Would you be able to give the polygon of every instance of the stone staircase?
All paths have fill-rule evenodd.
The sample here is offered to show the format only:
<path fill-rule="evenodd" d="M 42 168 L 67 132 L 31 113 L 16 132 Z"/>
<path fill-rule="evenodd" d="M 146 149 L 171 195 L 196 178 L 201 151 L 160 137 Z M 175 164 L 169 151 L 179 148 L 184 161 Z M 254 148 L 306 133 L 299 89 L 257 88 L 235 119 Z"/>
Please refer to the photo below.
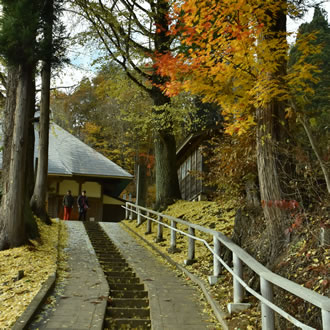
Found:
<path fill-rule="evenodd" d="M 96 254 L 109 284 L 110 292 L 107 309 L 104 322 L 104 329 L 150 329 L 151 325 L 148 295 L 144 285 L 129 266 L 116 247 L 102 229 L 97 222 L 85 222 L 85 227 Z"/>

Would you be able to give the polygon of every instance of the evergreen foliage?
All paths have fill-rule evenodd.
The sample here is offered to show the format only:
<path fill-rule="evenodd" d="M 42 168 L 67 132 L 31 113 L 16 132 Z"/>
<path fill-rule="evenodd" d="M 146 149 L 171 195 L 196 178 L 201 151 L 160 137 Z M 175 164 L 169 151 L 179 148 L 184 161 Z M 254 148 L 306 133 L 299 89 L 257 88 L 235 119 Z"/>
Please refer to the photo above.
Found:
<path fill-rule="evenodd" d="M 297 42 L 304 37 L 316 33 L 316 39 L 310 42 L 315 46 L 321 45 L 322 49 L 320 53 L 312 54 L 306 58 L 306 63 L 317 65 L 319 69 L 318 72 L 314 72 L 314 78 L 316 78 L 317 82 L 310 82 L 310 86 L 314 90 L 314 94 L 308 101 L 308 112 L 316 115 L 322 112 L 329 112 L 330 108 L 330 32 L 330 28 L 327 20 L 326 13 L 321 7 L 315 7 L 314 15 L 311 22 L 302 24 L 299 28 L 297 39 Z M 301 55 L 296 45 L 290 51 L 289 67 L 296 63 Z"/>
<path fill-rule="evenodd" d="M 39 0 L 2 0 L 1 3 L 3 7 L 3 13 L 0 19 L 0 53 L 6 60 L 8 64 L 15 65 L 25 63 L 34 63 L 36 59 L 36 53 L 37 47 L 36 36 L 41 27 L 40 17 L 41 1 Z"/>

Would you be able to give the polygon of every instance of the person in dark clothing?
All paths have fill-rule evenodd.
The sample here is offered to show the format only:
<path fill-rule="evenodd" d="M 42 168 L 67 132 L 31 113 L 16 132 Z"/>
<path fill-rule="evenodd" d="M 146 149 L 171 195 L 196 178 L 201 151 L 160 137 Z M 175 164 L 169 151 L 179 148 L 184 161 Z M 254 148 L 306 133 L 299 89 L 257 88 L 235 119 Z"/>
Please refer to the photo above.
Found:
<path fill-rule="evenodd" d="M 64 213 L 63 220 L 70 220 L 71 216 L 71 212 L 73 208 L 74 203 L 74 199 L 72 195 L 71 194 L 71 190 L 68 190 L 66 195 L 64 195 L 63 199 Z"/>
<path fill-rule="evenodd" d="M 86 195 L 86 190 L 82 191 L 82 195 L 79 196 L 77 200 L 78 207 L 79 211 L 79 220 L 87 221 L 86 220 L 86 214 L 89 206 L 88 201 L 88 199 Z"/>

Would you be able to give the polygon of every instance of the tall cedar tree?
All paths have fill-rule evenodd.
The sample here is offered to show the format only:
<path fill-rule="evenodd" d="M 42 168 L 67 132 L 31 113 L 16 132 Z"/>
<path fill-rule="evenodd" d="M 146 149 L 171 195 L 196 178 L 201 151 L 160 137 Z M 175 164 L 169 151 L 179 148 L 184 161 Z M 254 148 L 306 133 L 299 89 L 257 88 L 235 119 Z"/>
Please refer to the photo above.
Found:
<path fill-rule="evenodd" d="M 0 212 L 0 250 L 15 247 L 25 243 L 28 237 L 25 215 L 29 207 L 26 203 L 27 199 L 26 178 L 29 174 L 27 172 L 28 132 L 32 117 L 31 113 L 33 98 L 34 73 L 36 62 L 36 38 L 39 26 L 40 0 L 2 0 L 3 11 L 0 21 L 1 28 L 0 39 L 0 51 L 7 62 L 9 79 L 7 89 L 6 114 L 3 127 L 5 139 L 3 168 L 4 172 L 3 181 L 3 193 Z"/>
<path fill-rule="evenodd" d="M 34 191 L 30 202 L 32 211 L 46 223 L 51 224 L 49 217 L 46 210 L 47 177 L 48 175 L 48 156 L 49 134 L 50 93 L 50 88 L 51 72 L 53 53 L 53 36 L 54 14 L 54 0 L 45 0 L 41 15 L 43 23 L 43 43 L 42 66 L 41 77 L 42 85 L 40 107 L 39 138 L 39 150 L 38 165 L 35 185 L 34 186 Z"/>
<path fill-rule="evenodd" d="M 303 60 L 306 66 L 311 65 L 317 69 L 313 74 L 312 79 L 306 81 L 306 87 L 301 89 L 293 91 L 293 99 L 292 103 L 299 121 L 303 127 L 322 170 L 329 195 L 330 193 L 330 174 L 325 161 L 328 147 L 330 118 L 330 58 L 330 28 L 327 20 L 325 11 L 317 6 L 314 12 L 313 18 L 311 22 L 302 24 L 299 28 L 296 44 L 290 51 L 289 64 L 289 70 L 293 68 Z M 320 50 L 308 56 L 304 56 L 299 48 L 299 44 L 304 42 L 306 38 L 315 48 L 320 47 Z M 312 91 L 307 95 L 307 90 Z"/>
<path fill-rule="evenodd" d="M 144 59 L 148 58 L 153 62 L 155 54 L 162 54 L 170 51 L 174 38 L 168 34 L 169 28 L 169 15 L 170 5 L 167 0 L 155 0 L 139 2 L 134 0 L 106 1 L 91 2 L 84 0 L 76 0 L 75 5 L 79 7 L 81 13 L 91 26 L 90 34 L 100 41 L 108 55 L 117 63 L 123 67 L 127 75 L 136 83 L 148 92 L 153 101 L 155 118 L 154 133 L 154 138 L 156 165 L 156 208 L 161 209 L 165 208 L 175 200 L 180 198 L 180 193 L 176 168 L 176 142 L 174 137 L 171 117 L 166 108 L 171 99 L 163 93 L 159 86 L 165 82 L 165 78 L 158 74 L 153 65 L 146 67 Z"/>

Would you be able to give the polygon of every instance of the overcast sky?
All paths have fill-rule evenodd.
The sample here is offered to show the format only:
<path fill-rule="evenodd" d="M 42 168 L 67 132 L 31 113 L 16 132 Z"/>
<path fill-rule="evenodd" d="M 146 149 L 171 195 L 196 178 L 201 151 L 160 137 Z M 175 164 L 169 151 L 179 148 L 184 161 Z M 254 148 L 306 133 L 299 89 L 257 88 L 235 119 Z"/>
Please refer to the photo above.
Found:
<path fill-rule="evenodd" d="M 71 86 L 79 83 L 83 77 L 93 77 L 94 73 L 97 70 L 92 68 L 93 54 L 90 55 L 90 51 L 79 46 L 69 47 L 68 56 L 70 58 L 72 65 L 66 65 L 59 75 L 53 82 L 52 85 L 54 87 L 67 86 Z M 298 30 L 299 25 L 305 22 L 311 22 L 313 15 L 313 9 L 310 9 L 303 19 L 294 21 L 288 18 L 288 25 L 287 23 L 288 32 L 294 32 Z M 330 1 L 328 1 L 321 6 L 328 12 L 328 19 L 329 23 L 330 9 Z M 290 43 L 294 42 L 295 36 L 293 35 L 288 39 Z M 80 24 L 75 24 L 75 29 L 79 28 Z"/>

